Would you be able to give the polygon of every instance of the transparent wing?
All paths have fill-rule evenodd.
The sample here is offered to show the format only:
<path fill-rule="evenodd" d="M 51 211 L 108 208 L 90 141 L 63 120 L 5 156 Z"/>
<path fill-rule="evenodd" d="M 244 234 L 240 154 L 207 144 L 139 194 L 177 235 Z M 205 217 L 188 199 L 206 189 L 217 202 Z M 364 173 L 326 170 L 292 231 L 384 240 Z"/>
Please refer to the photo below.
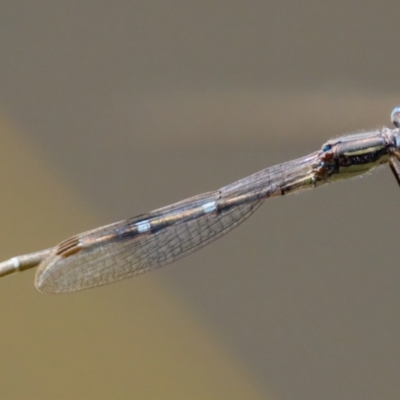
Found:
<path fill-rule="evenodd" d="M 103 227 L 75 236 L 61 243 L 53 249 L 46 251 L 46 255 L 40 254 L 42 261 L 39 266 L 36 277 L 35 284 L 38 290 L 55 293 L 80 290 L 114 282 L 141 273 L 164 266 L 197 250 L 228 232 L 249 217 L 262 203 L 266 198 L 273 197 L 315 186 L 313 179 L 315 166 L 319 163 L 319 151 L 305 157 L 265 169 L 222 188 L 220 190 L 199 195 L 134 218 Z M 14 263 L 10 262 L 11 267 L 15 269 Z"/>
<path fill-rule="evenodd" d="M 228 232 L 249 217 L 263 203 L 260 199 L 210 212 L 198 212 L 208 204 L 217 204 L 218 191 L 198 196 L 132 219 L 114 224 L 78 235 L 63 242 L 41 263 L 36 275 L 35 284 L 39 291 L 54 293 L 76 291 L 110 283 L 158 268 L 175 261 L 199 249 Z M 159 221 L 158 229 L 149 229 L 144 232 L 138 232 L 137 226 L 149 221 L 156 226 Z"/>

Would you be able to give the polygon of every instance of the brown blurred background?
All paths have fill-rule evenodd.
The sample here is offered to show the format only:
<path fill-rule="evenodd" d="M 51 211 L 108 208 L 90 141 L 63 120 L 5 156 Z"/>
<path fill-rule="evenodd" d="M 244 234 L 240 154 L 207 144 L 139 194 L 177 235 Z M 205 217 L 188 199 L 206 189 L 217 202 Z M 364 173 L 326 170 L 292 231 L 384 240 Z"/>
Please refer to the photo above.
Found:
<path fill-rule="evenodd" d="M 282 1 L 73 1 L 1 1 L 0 6 L 0 99 L 1 259 L 48 247 L 75 233 L 135 215 L 229 183 L 258 170 L 315 151 L 331 136 L 390 124 L 390 110 L 400 102 L 399 7 L 398 1 Z M 249 221 L 227 236 L 195 254 L 161 270 L 120 283 L 70 295 L 53 296 L 40 294 L 33 287 L 33 270 L 0 280 L 1 323 L 0 338 L 0 399 L 398 399 L 400 395 L 400 277 L 398 259 L 400 191 L 387 167 L 370 176 L 267 202 Z"/>

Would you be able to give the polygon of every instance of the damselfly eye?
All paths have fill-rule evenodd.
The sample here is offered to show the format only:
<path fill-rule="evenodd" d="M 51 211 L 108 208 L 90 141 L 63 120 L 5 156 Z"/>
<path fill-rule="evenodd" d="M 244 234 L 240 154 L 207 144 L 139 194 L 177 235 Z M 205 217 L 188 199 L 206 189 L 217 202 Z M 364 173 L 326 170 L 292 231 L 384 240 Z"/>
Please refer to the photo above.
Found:
<path fill-rule="evenodd" d="M 333 145 L 326 143 L 328 144 L 324 144 L 322 148 L 323 153 L 324 152 L 327 152 L 331 150 L 332 146 Z"/>
<path fill-rule="evenodd" d="M 398 106 L 394 108 L 391 114 L 391 120 L 393 124 L 394 124 L 396 128 L 399 128 L 400 126 L 400 106 Z"/>

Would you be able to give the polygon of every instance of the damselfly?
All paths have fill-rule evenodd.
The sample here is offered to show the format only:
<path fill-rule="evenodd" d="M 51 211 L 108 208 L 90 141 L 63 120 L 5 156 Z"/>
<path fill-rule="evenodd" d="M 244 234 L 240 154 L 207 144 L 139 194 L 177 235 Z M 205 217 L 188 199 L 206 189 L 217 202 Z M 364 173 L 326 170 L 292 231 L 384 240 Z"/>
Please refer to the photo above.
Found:
<path fill-rule="evenodd" d="M 395 128 L 391 129 L 384 127 L 379 130 L 339 137 L 326 142 L 321 149 L 305 157 L 270 167 L 218 190 L 199 195 L 139 216 L 98 228 L 72 237 L 51 248 L 34 253 L 15 257 L 0 264 L 0 276 L 38 266 L 35 281 L 36 288 L 41 291 L 54 293 L 76 291 L 114 282 L 169 264 L 199 249 L 225 234 L 245 220 L 267 199 L 318 186 L 335 180 L 348 178 L 362 174 L 381 164 L 388 163 L 400 186 L 400 106 L 394 109 L 391 116 Z"/>

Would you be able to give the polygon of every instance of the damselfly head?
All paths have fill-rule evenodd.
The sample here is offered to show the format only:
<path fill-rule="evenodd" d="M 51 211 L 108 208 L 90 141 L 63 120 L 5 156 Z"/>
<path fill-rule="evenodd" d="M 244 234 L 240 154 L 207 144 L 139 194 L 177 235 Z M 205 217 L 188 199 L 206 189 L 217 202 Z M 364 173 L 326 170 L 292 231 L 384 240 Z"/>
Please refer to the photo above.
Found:
<path fill-rule="evenodd" d="M 396 128 L 399 128 L 400 126 L 400 106 L 398 106 L 394 108 L 391 114 L 391 120 L 393 124 L 394 124 Z"/>

